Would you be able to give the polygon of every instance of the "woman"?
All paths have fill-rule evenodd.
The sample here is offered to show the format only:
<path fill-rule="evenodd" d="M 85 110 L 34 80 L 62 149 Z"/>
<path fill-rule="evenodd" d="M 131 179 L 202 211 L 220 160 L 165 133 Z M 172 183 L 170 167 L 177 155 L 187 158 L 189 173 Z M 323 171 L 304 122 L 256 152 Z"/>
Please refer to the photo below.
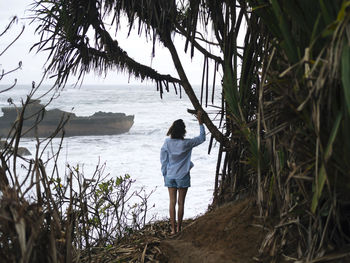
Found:
<path fill-rule="evenodd" d="M 185 198 L 187 191 L 190 186 L 190 170 L 193 166 L 191 159 L 192 148 L 199 145 L 205 141 L 205 131 L 202 120 L 202 115 L 201 111 L 197 111 L 197 117 L 200 127 L 200 135 L 191 139 L 185 139 L 184 137 L 186 133 L 185 125 L 182 119 L 176 120 L 170 128 L 166 135 L 171 137 L 166 139 L 161 149 L 160 157 L 161 165 L 161 170 L 164 177 L 165 186 L 168 187 L 169 197 L 170 201 L 169 210 L 171 226 L 171 234 L 181 231 L 184 209 Z M 177 200 L 177 193 L 178 195 L 178 221 L 177 228 L 175 228 L 175 208 Z"/>

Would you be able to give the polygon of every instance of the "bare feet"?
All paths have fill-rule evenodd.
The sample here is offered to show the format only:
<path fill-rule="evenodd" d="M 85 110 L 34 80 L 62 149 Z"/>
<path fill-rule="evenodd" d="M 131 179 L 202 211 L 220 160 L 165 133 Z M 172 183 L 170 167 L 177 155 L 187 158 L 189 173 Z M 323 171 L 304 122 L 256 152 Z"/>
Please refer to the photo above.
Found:
<path fill-rule="evenodd" d="M 175 235 L 177 233 L 176 228 L 177 227 L 171 227 L 170 230 L 171 230 L 170 235 Z"/>
<path fill-rule="evenodd" d="M 172 229 L 171 227 L 170 235 L 173 235 L 177 233 L 176 228 Z"/>

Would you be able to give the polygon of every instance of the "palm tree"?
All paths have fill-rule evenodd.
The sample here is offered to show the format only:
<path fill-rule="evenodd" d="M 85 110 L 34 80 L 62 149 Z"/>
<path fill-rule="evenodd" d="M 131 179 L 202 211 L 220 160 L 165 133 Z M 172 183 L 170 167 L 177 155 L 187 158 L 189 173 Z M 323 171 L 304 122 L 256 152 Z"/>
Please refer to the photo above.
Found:
<path fill-rule="evenodd" d="M 183 88 L 196 110 L 202 110 L 215 87 L 209 84 L 209 74 L 215 80 L 217 71 L 221 72 L 223 100 L 217 111 L 221 122 L 217 127 L 208 116 L 204 115 L 204 122 L 215 140 L 220 143 L 214 193 L 214 206 L 226 202 L 248 193 L 254 195 L 261 217 L 277 217 L 277 222 L 262 244 L 261 253 L 268 252 L 278 261 L 283 252 L 294 259 L 320 259 L 330 247 L 337 248 L 349 242 L 350 225 L 348 212 L 349 194 L 349 170 L 350 142 L 347 137 L 350 132 L 349 118 L 350 108 L 350 79 L 349 68 L 350 56 L 349 11 L 350 1 L 342 0 L 326 1 L 320 0 L 298 1 L 268 0 L 234 0 L 230 1 L 196 0 L 187 1 L 153 0 L 59 0 L 36 0 L 33 6 L 35 20 L 40 22 L 37 31 L 42 37 L 35 47 L 39 50 L 47 49 L 51 52 L 48 59 L 48 69 L 57 73 L 57 83 L 63 86 L 71 73 L 81 77 L 92 69 L 103 74 L 113 67 L 126 71 L 141 79 L 148 78 L 154 80 L 161 94 L 171 86 Z M 106 28 L 106 19 L 111 18 L 117 36 L 122 17 L 127 17 L 130 29 L 136 25 L 139 34 L 162 43 L 170 52 L 178 77 L 160 73 L 130 58 Z M 174 35 L 185 36 L 184 47 L 191 57 L 195 51 L 204 56 L 201 99 L 196 96 L 186 74 L 177 49 L 172 40 Z M 214 48 L 220 49 L 220 56 L 210 51 Z M 93 32 L 93 39 L 87 37 L 87 31 Z M 240 41 L 241 33 L 244 40 Z"/>

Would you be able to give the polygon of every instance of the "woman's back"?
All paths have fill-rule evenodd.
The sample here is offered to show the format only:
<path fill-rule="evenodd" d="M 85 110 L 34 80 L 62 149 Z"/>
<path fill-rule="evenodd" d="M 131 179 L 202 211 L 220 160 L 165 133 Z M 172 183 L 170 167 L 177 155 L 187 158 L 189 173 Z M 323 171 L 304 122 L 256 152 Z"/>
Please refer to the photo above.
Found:
<path fill-rule="evenodd" d="M 184 177 L 190 170 L 194 166 L 191 162 L 191 157 L 192 149 L 205 141 L 205 130 L 203 125 L 201 123 L 200 128 L 200 135 L 191 139 L 177 139 L 167 138 L 164 143 L 161 149 L 161 160 L 163 176 L 167 175 L 169 178 L 176 179 L 180 179 Z"/>

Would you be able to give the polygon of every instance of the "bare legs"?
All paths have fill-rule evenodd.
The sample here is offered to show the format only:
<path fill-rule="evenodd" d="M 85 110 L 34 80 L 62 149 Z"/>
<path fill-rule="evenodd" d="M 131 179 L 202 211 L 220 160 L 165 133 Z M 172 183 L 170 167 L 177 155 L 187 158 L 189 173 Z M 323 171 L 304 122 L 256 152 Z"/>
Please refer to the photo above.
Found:
<path fill-rule="evenodd" d="M 175 234 L 177 232 L 181 231 L 182 227 L 182 223 L 183 219 L 184 211 L 185 198 L 187 193 L 188 188 L 178 188 L 180 189 L 168 187 L 170 201 L 169 205 L 169 209 L 171 228 L 171 234 Z M 179 201 L 178 202 L 178 222 L 177 227 L 175 232 L 175 211 L 176 201 Z M 179 196 L 177 200 L 177 192 L 179 192 Z"/>
<path fill-rule="evenodd" d="M 170 198 L 169 209 L 170 218 L 171 228 L 171 234 L 175 234 L 176 233 L 175 228 L 175 208 L 177 196 L 177 188 L 168 187 L 169 195 L 169 200 Z"/>
<path fill-rule="evenodd" d="M 182 227 L 182 223 L 184 212 L 185 196 L 186 198 L 187 190 L 189 188 L 179 188 L 178 190 L 179 194 L 178 203 L 178 219 L 177 232 L 181 231 Z"/>

